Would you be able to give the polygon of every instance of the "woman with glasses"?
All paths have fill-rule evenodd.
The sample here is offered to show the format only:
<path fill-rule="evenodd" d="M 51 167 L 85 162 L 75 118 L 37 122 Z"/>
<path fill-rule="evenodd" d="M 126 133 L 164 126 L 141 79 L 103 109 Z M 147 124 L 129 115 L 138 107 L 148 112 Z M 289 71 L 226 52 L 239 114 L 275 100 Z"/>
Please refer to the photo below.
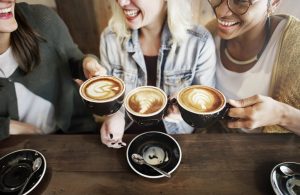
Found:
<path fill-rule="evenodd" d="M 216 75 L 217 79 L 217 88 L 224 92 L 233 108 L 230 109 L 229 116 L 237 119 L 228 121 L 227 126 L 229 131 L 237 131 L 242 130 L 248 132 L 278 132 L 293 131 L 300 134 L 300 43 L 300 23 L 296 18 L 286 15 L 272 15 L 281 0 L 209 0 L 217 19 L 206 26 L 215 34 L 215 40 L 218 58 Z"/>
<path fill-rule="evenodd" d="M 215 67 L 216 59 L 214 42 L 212 37 L 208 31 L 202 27 L 191 25 L 191 15 L 190 2 L 186 0 L 157 0 L 153 1 L 145 0 L 118 0 L 116 1 L 111 1 L 113 14 L 108 27 L 103 32 L 101 36 L 100 51 L 101 64 L 108 69 L 108 73 L 118 77 L 124 80 L 126 84 L 126 92 L 143 85 L 150 85 L 158 87 L 164 90 L 168 95 L 172 96 L 181 89 L 192 84 L 201 84 L 215 86 Z M 101 129 L 101 138 L 103 143 L 110 147 L 119 147 L 123 145 L 122 138 L 124 132 L 125 114 L 120 111 L 115 114 L 106 118 Z M 171 134 L 186 133 L 192 133 L 194 129 L 188 125 L 180 118 L 180 114 L 176 115 L 170 108 L 171 115 L 159 124 L 149 128 L 145 128 L 142 126 L 137 127 L 135 132 L 140 133 L 149 130 L 161 130 Z M 132 126 L 126 132 L 131 131 Z"/>

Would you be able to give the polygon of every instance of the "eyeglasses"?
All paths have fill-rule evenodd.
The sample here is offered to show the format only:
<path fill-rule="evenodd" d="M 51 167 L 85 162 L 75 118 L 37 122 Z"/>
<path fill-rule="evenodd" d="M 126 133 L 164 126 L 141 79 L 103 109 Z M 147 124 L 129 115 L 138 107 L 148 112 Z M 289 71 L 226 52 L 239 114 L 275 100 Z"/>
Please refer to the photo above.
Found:
<path fill-rule="evenodd" d="M 227 1 L 227 5 L 231 12 L 236 13 L 234 14 L 242 15 L 246 13 L 251 5 L 252 5 L 252 1 L 250 0 L 225 0 Z M 208 0 L 212 7 L 215 9 L 222 4 L 224 0 Z"/>

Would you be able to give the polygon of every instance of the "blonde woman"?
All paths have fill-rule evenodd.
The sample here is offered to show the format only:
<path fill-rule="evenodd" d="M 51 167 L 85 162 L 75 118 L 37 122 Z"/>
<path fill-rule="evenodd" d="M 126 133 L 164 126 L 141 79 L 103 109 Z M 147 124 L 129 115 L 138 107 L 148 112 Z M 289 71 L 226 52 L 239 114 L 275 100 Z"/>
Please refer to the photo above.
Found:
<path fill-rule="evenodd" d="M 194 84 L 200 84 L 214 86 L 215 67 L 216 59 L 214 43 L 212 38 L 208 31 L 200 26 L 192 26 L 190 1 L 184 0 L 157 0 L 153 1 L 145 0 L 119 0 L 115 1 L 111 1 L 113 14 L 108 26 L 103 32 L 101 36 L 100 51 L 101 64 L 107 68 L 109 74 L 116 76 L 124 80 L 126 84 L 126 92 L 143 85 L 150 85 L 159 87 L 165 91 L 167 95 L 172 96 L 182 88 Z M 103 143 L 110 147 L 120 147 L 123 145 L 122 138 L 124 132 L 125 120 L 124 112 L 118 111 L 117 113 L 106 118 L 101 129 L 101 138 Z M 170 134 L 187 133 L 193 133 L 193 128 L 181 120 L 179 115 L 174 114 L 172 109 L 169 110 L 169 116 L 159 124 L 149 128 L 139 127 L 134 124 L 125 132 L 133 132 L 138 133 L 149 130 L 165 131 Z"/>

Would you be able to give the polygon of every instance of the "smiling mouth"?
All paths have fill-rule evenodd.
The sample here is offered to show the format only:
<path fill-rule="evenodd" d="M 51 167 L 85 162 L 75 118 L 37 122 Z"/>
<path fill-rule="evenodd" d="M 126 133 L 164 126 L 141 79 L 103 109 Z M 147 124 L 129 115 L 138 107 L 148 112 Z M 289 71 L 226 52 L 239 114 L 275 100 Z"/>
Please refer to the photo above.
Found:
<path fill-rule="evenodd" d="M 0 9 L 0 16 L 1 18 L 11 16 L 12 14 L 12 7 L 7 7 L 9 8 L 4 8 Z"/>
<path fill-rule="evenodd" d="M 218 19 L 218 23 L 223 26 L 227 27 L 231 27 L 239 24 L 240 22 L 229 21 L 225 21 L 220 19 Z"/>
<path fill-rule="evenodd" d="M 131 18 L 135 17 L 139 14 L 139 10 L 124 10 L 124 12 L 125 16 Z"/>

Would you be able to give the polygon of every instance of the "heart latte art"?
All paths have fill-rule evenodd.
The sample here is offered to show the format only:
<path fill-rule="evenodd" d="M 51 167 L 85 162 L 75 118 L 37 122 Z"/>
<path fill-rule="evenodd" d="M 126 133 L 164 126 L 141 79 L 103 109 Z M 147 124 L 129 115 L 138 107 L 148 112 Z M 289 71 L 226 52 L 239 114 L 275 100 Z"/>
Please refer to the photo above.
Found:
<path fill-rule="evenodd" d="M 128 104 L 131 109 L 135 112 L 141 114 L 149 114 L 154 113 L 160 110 L 161 109 L 165 102 L 164 97 L 161 93 L 161 92 L 151 88 L 143 88 L 139 90 L 136 90 L 136 92 L 132 93 L 129 99 L 128 100 Z"/>
<path fill-rule="evenodd" d="M 92 82 L 87 83 L 85 87 L 84 88 L 84 95 L 88 98 L 98 101 L 101 101 L 108 100 L 115 97 L 121 93 L 123 89 L 121 84 L 115 80 L 114 79 L 106 78 L 99 78 L 101 79 L 97 79 L 90 81 Z"/>
<path fill-rule="evenodd" d="M 211 112 L 216 110 L 223 106 L 224 102 L 223 98 L 222 98 L 221 94 L 218 94 L 218 92 L 210 89 L 208 88 L 199 87 L 199 88 L 195 87 L 191 87 L 184 91 L 180 96 L 180 100 L 185 107 L 194 112 L 202 113 L 205 112 Z"/>

